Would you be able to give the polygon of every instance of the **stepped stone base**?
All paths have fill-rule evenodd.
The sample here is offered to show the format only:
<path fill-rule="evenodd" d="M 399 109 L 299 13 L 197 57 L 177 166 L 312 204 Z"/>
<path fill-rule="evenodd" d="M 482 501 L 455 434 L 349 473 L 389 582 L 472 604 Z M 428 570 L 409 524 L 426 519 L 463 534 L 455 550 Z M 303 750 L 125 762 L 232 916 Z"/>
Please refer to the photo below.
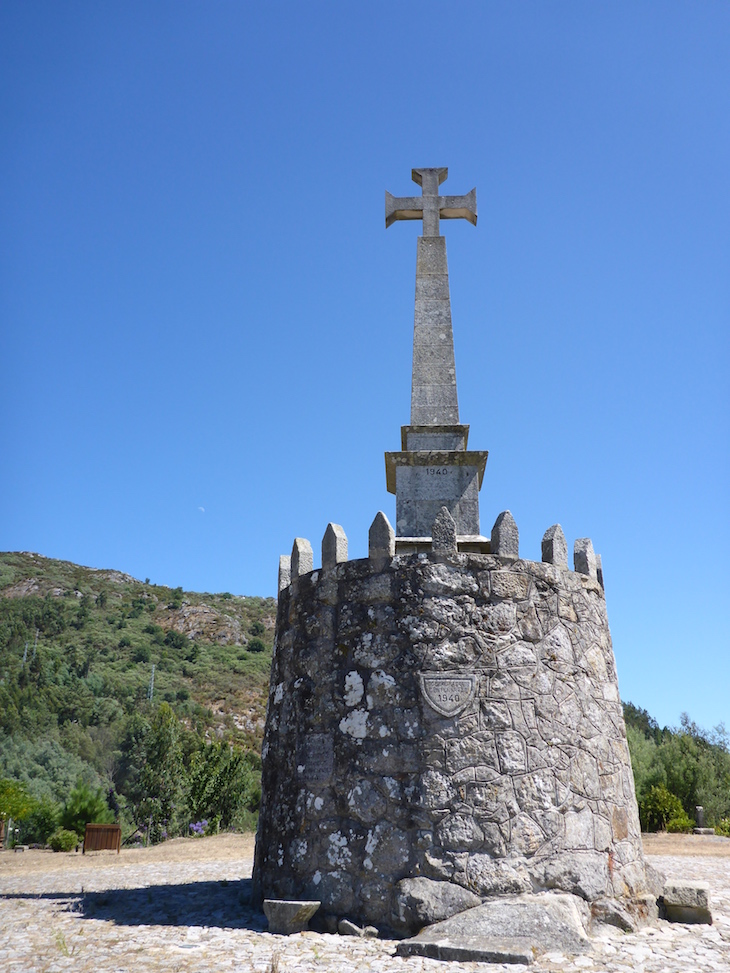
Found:
<path fill-rule="evenodd" d="M 254 868 L 254 897 L 321 900 L 323 913 L 408 936 L 428 919 L 403 903 L 401 880 L 423 878 L 474 894 L 479 900 L 551 890 L 571 893 L 590 903 L 611 901 L 628 910 L 659 892 L 644 862 L 632 774 L 602 588 L 595 578 L 554 565 L 492 555 L 419 553 L 337 563 L 299 577 L 281 591 L 263 752 L 262 798 Z M 459 898 L 443 893 L 444 903 Z"/>

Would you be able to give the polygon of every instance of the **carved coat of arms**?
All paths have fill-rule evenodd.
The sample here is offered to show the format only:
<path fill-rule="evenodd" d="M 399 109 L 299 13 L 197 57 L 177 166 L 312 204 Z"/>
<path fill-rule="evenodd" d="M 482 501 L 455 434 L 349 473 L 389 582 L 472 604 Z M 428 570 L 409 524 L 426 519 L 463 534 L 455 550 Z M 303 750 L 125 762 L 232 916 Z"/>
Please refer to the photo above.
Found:
<path fill-rule="evenodd" d="M 419 673 L 419 680 L 422 695 L 431 708 L 441 715 L 447 717 L 454 716 L 463 711 L 472 700 L 476 691 L 477 681 L 477 675 L 448 673 Z"/>

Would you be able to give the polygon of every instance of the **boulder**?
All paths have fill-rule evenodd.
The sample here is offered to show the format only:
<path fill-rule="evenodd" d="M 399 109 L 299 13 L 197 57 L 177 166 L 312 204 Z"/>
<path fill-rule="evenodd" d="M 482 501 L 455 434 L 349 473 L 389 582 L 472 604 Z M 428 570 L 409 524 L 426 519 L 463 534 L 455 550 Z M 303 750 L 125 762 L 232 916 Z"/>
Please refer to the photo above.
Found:
<path fill-rule="evenodd" d="M 394 889 L 394 911 L 402 931 L 413 933 L 418 931 L 424 927 L 451 917 L 481 904 L 481 900 L 478 896 L 466 889 L 447 881 L 439 881 L 423 877 L 401 879 Z"/>
<path fill-rule="evenodd" d="M 591 946 L 581 919 L 579 901 L 570 894 L 543 893 L 535 895 L 523 895 L 491 900 L 481 905 L 425 928 L 417 936 L 399 943 L 396 953 L 401 956 L 418 955 L 436 959 L 469 962 L 529 963 L 541 953 L 556 950 L 568 955 L 588 952 Z"/>

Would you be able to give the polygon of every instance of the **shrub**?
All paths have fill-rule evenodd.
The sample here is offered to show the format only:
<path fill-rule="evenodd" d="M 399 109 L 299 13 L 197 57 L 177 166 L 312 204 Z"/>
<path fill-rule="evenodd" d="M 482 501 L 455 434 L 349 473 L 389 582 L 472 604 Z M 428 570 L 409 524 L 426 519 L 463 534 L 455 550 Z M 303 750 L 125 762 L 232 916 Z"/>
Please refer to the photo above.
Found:
<path fill-rule="evenodd" d="M 79 838 L 75 831 L 68 830 L 61 827 L 56 830 L 49 838 L 49 844 L 54 852 L 70 852 L 79 842 Z"/>
<path fill-rule="evenodd" d="M 139 663 L 148 663 L 151 657 L 150 648 L 147 646 L 141 646 L 134 652 L 133 661 Z"/>
<path fill-rule="evenodd" d="M 165 644 L 179 650 L 183 649 L 189 645 L 189 641 L 184 634 L 171 629 L 167 631 L 164 640 Z"/>
<path fill-rule="evenodd" d="M 673 816 L 667 823 L 666 827 L 668 832 L 673 833 L 687 833 L 691 831 L 694 826 L 694 822 L 690 819 L 683 809 L 682 812 Z"/>
<path fill-rule="evenodd" d="M 180 586 L 172 590 L 171 596 L 171 600 L 168 606 L 169 609 L 178 610 L 182 607 L 183 594 L 182 587 Z"/>
<path fill-rule="evenodd" d="M 716 834 L 727 837 L 730 837 L 730 818 L 725 817 L 719 820 L 715 826 L 715 830 Z"/>
<path fill-rule="evenodd" d="M 265 628 L 263 624 L 259 621 L 254 621 L 250 626 L 249 631 L 251 635 L 256 636 L 261 636 L 265 634 Z"/>
<path fill-rule="evenodd" d="M 262 652 L 266 650 L 266 646 L 264 642 L 259 638 L 252 638 L 247 644 L 247 648 L 250 652 L 257 653 Z"/>

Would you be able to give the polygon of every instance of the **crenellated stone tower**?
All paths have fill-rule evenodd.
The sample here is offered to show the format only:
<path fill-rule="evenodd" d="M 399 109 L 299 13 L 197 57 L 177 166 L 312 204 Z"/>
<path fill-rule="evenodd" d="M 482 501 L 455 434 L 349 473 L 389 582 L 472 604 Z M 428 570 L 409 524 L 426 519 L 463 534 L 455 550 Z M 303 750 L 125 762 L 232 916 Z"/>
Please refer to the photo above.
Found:
<path fill-rule="evenodd" d="M 643 857 L 634 787 L 606 611 L 601 564 L 588 538 L 574 541 L 574 570 L 569 569 L 566 536 L 556 523 L 543 535 L 541 563 L 520 559 L 518 528 L 509 510 L 498 514 L 489 538 L 480 533 L 479 493 L 488 453 L 467 451 L 468 427 L 459 423 L 445 240 L 439 234 L 439 219 L 463 217 L 476 224 L 476 192 L 460 197 L 438 195 L 447 169 L 413 169 L 421 197 L 386 198 L 386 226 L 398 219 L 423 219 L 423 236 L 418 240 L 411 424 L 402 428 L 402 452 L 386 453 L 387 486 L 396 496 L 396 531 L 379 512 L 369 531 L 369 558 L 349 561 L 343 528 L 330 523 L 323 537 L 321 567 L 315 568 L 311 544 L 297 537 L 291 555 L 280 558 L 277 628 L 263 749 L 262 799 L 254 865 L 254 898 L 319 899 L 319 921 L 332 930 L 343 917 L 403 935 L 483 902 L 524 899 L 550 891 L 572 895 L 584 913 L 631 923 L 651 913 L 657 890 Z"/>

